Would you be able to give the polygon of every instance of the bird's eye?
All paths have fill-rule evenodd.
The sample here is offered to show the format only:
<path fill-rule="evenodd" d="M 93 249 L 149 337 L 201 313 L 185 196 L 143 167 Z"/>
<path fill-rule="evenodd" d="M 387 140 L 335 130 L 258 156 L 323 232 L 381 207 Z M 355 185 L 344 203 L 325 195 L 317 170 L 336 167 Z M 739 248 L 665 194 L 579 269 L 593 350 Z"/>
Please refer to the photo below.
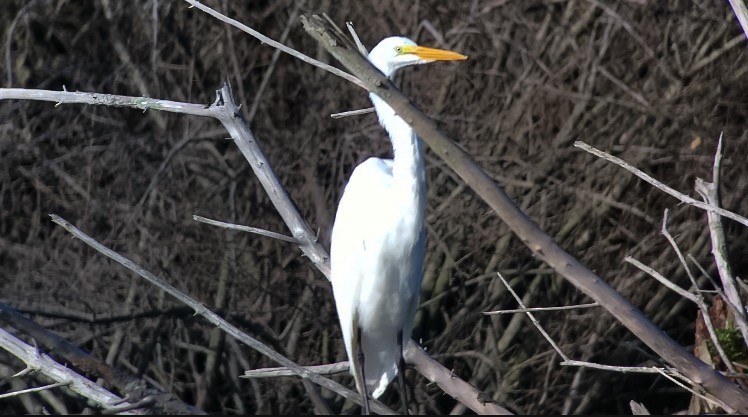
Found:
<path fill-rule="evenodd" d="M 402 54 L 403 52 L 403 48 L 400 46 L 398 46 L 394 48 L 396 53 L 398 54 Z"/>

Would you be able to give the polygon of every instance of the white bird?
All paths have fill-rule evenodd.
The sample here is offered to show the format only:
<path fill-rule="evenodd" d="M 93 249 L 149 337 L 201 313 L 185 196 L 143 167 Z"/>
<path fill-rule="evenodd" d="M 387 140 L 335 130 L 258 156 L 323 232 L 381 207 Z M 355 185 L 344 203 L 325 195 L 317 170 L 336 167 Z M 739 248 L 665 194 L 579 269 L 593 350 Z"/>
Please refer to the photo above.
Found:
<path fill-rule="evenodd" d="M 403 365 L 402 355 L 403 343 L 409 341 L 419 300 L 425 245 L 424 221 L 426 197 L 424 164 L 420 141 L 413 129 L 373 92 L 370 96 L 380 123 L 389 133 L 394 153 L 394 159 L 369 158 L 355 168 L 341 198 L 333 226 L 331 244 L 331 278 L 334 296 L 351 371 L 358 390 L 364 398 L 364 414 L 369 412 L 367 392 L 377 399 L 381 395 Z M 369 54 L 368 60 L 388 77 L 392 78 L 396 70 L 406 66 L 437 61 L 462 60 L 468 57 L 455 52 L 419 46 L 408 38 L 390 37 L 381 41 Z M 404 407 L 407 413 L 403 374 L 400 370 L 401 393 Z"/>

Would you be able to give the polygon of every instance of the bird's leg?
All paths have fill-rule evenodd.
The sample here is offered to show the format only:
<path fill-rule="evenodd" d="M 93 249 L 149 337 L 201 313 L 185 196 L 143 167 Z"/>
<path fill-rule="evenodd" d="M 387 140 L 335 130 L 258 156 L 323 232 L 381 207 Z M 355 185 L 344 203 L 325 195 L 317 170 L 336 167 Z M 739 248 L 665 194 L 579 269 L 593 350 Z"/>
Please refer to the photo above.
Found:
<path fill-rule="evenodd" d="M 364 371 L 364 363 L 365 359 L 362 344 L 361 329 L 358 325 L 356 328 L 358 341 L 357 346 L 356 352 L 358 359 L 360 370 L 359 375 L 360 381 L 357 381 L 357 385 L 359 385 L 359 389 L 362 396 L 363 408 L 363 415 L 369 415 L 370 413 L 368 392 Z"/>
<path fill-rule="evenodd" d="M 403 414 L 408 416 L 409 411 L 405 381 L 404 370 L 405 372 L 405 363 L 403 355 L 403 341 L 402 330 L 399 330 L 397 334 L 397 342 L 400 354 L 398 364 L 398 377 L 401 394 L 401 398 L 403 409 Z"/>

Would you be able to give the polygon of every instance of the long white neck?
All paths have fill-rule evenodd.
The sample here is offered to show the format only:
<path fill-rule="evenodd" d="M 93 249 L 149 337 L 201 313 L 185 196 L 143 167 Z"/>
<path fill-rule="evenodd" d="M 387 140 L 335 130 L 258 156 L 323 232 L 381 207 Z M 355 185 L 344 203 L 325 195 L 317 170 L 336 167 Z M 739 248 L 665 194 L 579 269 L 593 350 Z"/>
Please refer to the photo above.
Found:
<path fill-rule="evenodd" d="M 379 119 L 380 123 L 388 133 L 393 147 L 394 158 L 393 169 L 393 176 L 395 187 L 405 187 L 402 191 L 420 200 L 418 204 L 425 204 L 425 181 L 424 164 L 420 140 L 411 127 L 388 105 L 381 98 L 370 92 L 370 97 Z"/>

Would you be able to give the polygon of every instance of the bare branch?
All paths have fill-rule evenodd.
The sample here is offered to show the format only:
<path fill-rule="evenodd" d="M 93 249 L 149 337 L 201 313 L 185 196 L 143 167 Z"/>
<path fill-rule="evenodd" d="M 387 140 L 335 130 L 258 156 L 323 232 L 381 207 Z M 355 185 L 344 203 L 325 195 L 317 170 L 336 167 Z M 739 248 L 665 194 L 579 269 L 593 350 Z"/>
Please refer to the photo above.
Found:
<path fill-rule="evenodd" d="M 324 19 L 314 15 L 302 15 L 301 19 L 306 31 L 325 47 L 328 51 L 350 71 L 364 82 L 368 91 L 376 94 L 412 126 L 421 139 L 442 159 L 500 216 L 503 221 L 532 251 L 535 257 L 547 263 L 578 288 L 599 303 L 646 344 L 690 379 L 699 382 L 708 391 L 733 406 L 738 411 L 748 414 L 748 394 L 677 343 L 649 320 L 633 305 L 596 275 L 558 245 L 530 219 L 521 210 L 493 180 L 468 154 L 437 128 L 436 124 L 418 109 L 379 71 L 363 56 L 357 51 L 349 49 L 327 29 Z"/>
<path fill-rule="evenodd" d="M 216 102 L 211 108 L 214 117 L 222 123 L 251 167 L 274 206 L 292 233 L 293 237 L 299 240 L 301 250 L 328 279 L 330 275 L 329 255 L 322 245 L 317 241 L 316 235 L 302 217 L 264 154 L 259 144 L 242 117 L 242 113 L 235 102 L 229 86 L 225 84 L 222 89 L 217 91 L 217 97 Z"/>
<path fill-rule="evenodd" d="M 73 391 L 89 399 L 97 406 L 104 409 L 110 408 L 117 404 L 125 402 L 119 397 L 70 369 L 56 362 L 52 358 L 0 328 L 0 346 L 23 361 L 29 367 L 66 386 Z"/>
<path fill-rule="evenodd" d="M 169 392 L 162 391 L 155 387 L 146 385 L 144 381 L 118 369 L 114 368 L 99 360 L 30 319 L 4 303 L 0 303 L 0 321 L 26 334 L 39 344 L 55 354 L 58 359 L 77 368 L 88 375 L 103 379 L 104 383 L 117 389 L 119 393 L 126 396 L 130 402 L 138 402 L 146 396 L 156 398 L 156 403 L 151 409 L 155 412 L 163 414 L 206 414 L 201 409 L 187 404 Z M 21 372 L 31 371 L 30 367 Z"/>
<path fill-rule="evenodd" d="M 566 360 L 560 363 L 560 365 L 565 366 L 585 367 L 593 369 L 625 373 L 639 373 L 656 374 L 664 372 L 668 374 L 682 376 L 674 370 L 669 368 L 661 368 L 653 366 L 649 367 L 633 366 L 614 366 L 575 360 Z"/>
<path fill-rule="evenodd" d="M 246 226 L 233 224 L 210 219 L 197 215 L 193 215 L 193 220 L 228 229 L 237 230 L 261 235 L 287 242 L 297 244 L 301 244 L 302 242 L 295 238 L 262 229 Z"/>
<path fill-rule="evenodd" d="M 627 256 L 623 260 L 630 263 L 659 281 L 661 283 L 681 296 L 695 303 L 698 303 L 698 300 L 695 295 L 687 291 L 673 283 L 672 282 L 650 267 L 645 265 L 633 257 Z"/>
<path fill-rule="evenodd" d="M 718 214 L 736 221 L 748 227 L 748 220 L 744 217 L 719 207 L 704 203 L 677 191 L 652 177 L 622 160 L 607 153 L 599 150 L 581 141 L 575 141 L 573 145 L 601 158 L 614 163 L 627 170 L 662 191 L 676 198 L 682 202 L 707 211 Z"/>
<path fill-rule="evenodd" d="M 715 214 L 707 211 L 707 218 L 710 232 L 712 252 L 722 285 L 723 290 L 727 297 L 725 301 L 733 306 L 737 316 L 735 321 L 745 343 L 748 343 L 748 326 L 745 321 L 746 315 L 745 307 L 740 295 L 735 278 L 731 270 L 727 255 L 727 246 L 721 219 Z M 706 203 L 716 207 L 720 207 L 719 186 L 723 138 L 721 133 L 720 135 L 713 165 L 713 176 L 711 184 L 700 178 L 695 179 L 695 189 Z"/>
<path fill-rule="evenodd" d="M 722 408 L 731 414 L 736 413 L 727 404 L 720 400 L 715 398 L 710 398 L 698 392 L 677 380 L 671 376 L 664 372 L 660 372 L 663 376 L 690 392 L 694 395 L 704 400 L 709 402 Z"/>
<path fill-rule="evenodd" d="M 266 368 L 250 370 L 245 371 L 244 375 L 240 376 L 242 378 L 269 378 L 291 376 L 297 376 L 294 372 L 285 367 L 278 367 L 274 368 Z M 345 361 L 336 363 L 323 365 L 307 366 L 304 368 L 321 375 L 330 375 L 345 372 L 349 370 L 349 365 L 348 361 Z"/>
<path fill-rule="evenodd" d="M 601 305 L 596 302 L 592 303 L 582 304 L 576 305 L 553 307 L 545 307 L 523 308 L 519 309 L 499 310 L 483 312 L 484 315 L 492 315 L 505 314 L 522 313 L 544 311 L 558 311 L 598 307 Z"/>
<path fill-rule="evenodd" d="M 687 254 L 688 258 L 694 263 L 701 272 L 703 276 L 707 278 L 710 282 L 714 288 L 712 291 L 717 293 L 723 300 L 727 300 L 726 294 L 722 291 L 717 283 L 712 278 L 708 273 L 691 254 Z M 748 324 L 748 322 L 745 318 L 741 317 L 736 307 L 730 303 L 724 303 L 733 313 L 735 320 L 738 320 Z M 743 281 L 738 280 L 739 283 Z M 747 287 L 743 289 L 748 290 Z M 701 290 L 705 292 L 707 291 Z"/>
<path fill-rule="evenodd" d="M 205 307 L 201 303 L 185 294 L 167 282 L 156 276 L 123 256 L 99 243 L 94 239 L 84 233 L 65 220 L 54 214 L 50 214 L 52 220 L 76 237 L 94 249 L 139 275 L 154 285 L 160 288 L 183 303 L 193 308 L 197 314 L 201 315 L 230 335 L 271 359 L 293 371 L 298 375 L 308 379 L 344 397 L 360 404 L 361 399 L 360 395 L 331 380 L 309 371 L 232 325 Z M 395 414 L 392 410 L 375 400 L 370 400 L 371 408 L 381 414 Z"/>
<path fill-rule="evenodd" d="M 59 91 L 13 88 L 0 88 L 0 100 L 15 99 L 53 102 L 57 105 L 64 104 L 87 104 L 135 108 L 145 110 L 157 110 L 199 116 L 215 117 L 206 105 L 179 102 L 141 97 L 126 96 L 96 93 Z"/>
<path fill-rule="evenodd" d="M 350 33 L 354 41 L 358 48 L 359 52 L 363 55 L 368 55 L 368 51 L 366 47 L 364 46 L 359 37 L 353 26 L 352 22 L 348 21 L 347 23 L 346 21 L 346 26 Z"/>
<path fill-rule="evenodd" d="M 300 249 L 329 280 L 330 274 L 329 255 L 323 246 L 317 242 L 316 236 L 297 210 L 295 205 L 288 195 L 261 149 L 258 142 L 244 122 L 238 107 L 234 102 L 229 86 L 225 85 L 222 89 L 217 91 L 217 99 L 213 106 L 208 106 L 186 103 L 147 99 L 138 97 L 120 96 L 92 93 L 59 92 L 44 90 L 0 89 L 0 99 L 9 99 L 14 98 L 47 101 L 62 103 L 76 103 L 109 105 L 142 108 L 143 104 L 148 108 L 201 116 L 210 116 L 216 118 L 222 122 L 247 160 L 266 191 L 268 196 L 295 237 L 301 242 Z M 457 385 L 466 383 L 456 377 L 447 369 L 431 359 L 421 348 L 410 353 L 416 359 L 411 362 L 422 375 L 426 372 L 442 381 L 454 381 Z M 498 413 L 501 408 L 492 404 L 481 404 L 479 409 L 488 409 L 490 414 Z M 472 388 L 476 398 L 479 392 Z"/>
<path fill-rule="evenodd" d="M 68 386 L 72 382 L 66 381 L 68 382 L 58 382 L 46 385 L 40 387 L 36 387 L 14 391 L 2 394 L 0 394 L 0 399 L 4 399 L 29 393 L 37 392 L 51 389 L 62 386 Z"/>
<path fill-rule="evenodd" d="M 415 366 L 419 373 L 442 388 L 445 392 L 478 414 L 497 415 L 509 415 L 513 414 L 508 410 L 488 400 L 485 395 L 481 393 L 465 381 L 457 377 L 451 372 L 444 372 L 445 368 L 423 351 L 423 349 L 414 341 L 410 340 L 407 345 L 404 352 L 404 359 L 409 363 Z"/>
<path fill-rule="evenodd" d="M 708 308 L 701 293 L 695 278 L 691 272 L 682 253 L 676 243 L 674 239 L 667 229 L 668 211 L 666 208 L 663 217 L 663 222 L 661 231 L 675 251 L 688 276 L 692 283 L 695 293 L 694 297 L 696 303 L 700 310 L 711 340 L 718 352 L 722 360 L 730 371 L 734 373 L 736 372 L 732 362 L 726 354 L 720 343 L 715 329 L 710 316 Z"/>
<path fill-rule="evenodd" d="M 365 88 L 362 82 L 355 77 L 347 73 L 336 68 L 314 59 L 282 44 L 256 31 L 240 22 L 230 18 L 211 8 L 195 0 L 184 0 L 189 3 L 191 8 L 196 8 L 223 22 L 235 27 L 254 37 L 262 42 L 305 62 L 325 70 L 333 74 L 343 78 L 362 88 Z"/>
<path fill-rule="evenodd" d="M 748 37 L 748 9 L 745 4 L 744 0 L 728 0 L 742 28 L 747 39 Z"/>
<path fill-rule="evenodd" d="M 373 113 L 375 108 L 371 107 L 370 108 L 355 110 L 348 111 L 336 113 L 331 114 L 330 117 L 335 119 L 364 114 Z"/>
<path fill-rule="evenodd" d="M 702 299 L 695 295 L 681 288 L 650 267 L 643 264 L 637 260 L 631 257 L 626 257 L 625 260 L 648 274 L 656 279 L 661 283 L 683 297 L 695 303 L 699 308 L 705 321 L 705 323 L 711 338 L 715 345 L 721 358 L 726 364 L 730 370 L 734 372 L 734 369 L 731 364 L 721 346 L 717 341 L 716 333 L 709 316 L 708 309 Z"/>
<path fill-rule="evenodd" d="M 522 300 L 516 293 L 506 280 L 505 280 L 501 274 L 497 272 L 497 275 L 502 282 L 521 307 L 526 310 L 525 312 L 532 322 L 534 326 L 538 329 L 543 336 L 564 361 L 568 361 L 569 359 L 567 355 L 563 352 L 542 327 L 532 314 L 532 313 L 528 311 Z"/>

